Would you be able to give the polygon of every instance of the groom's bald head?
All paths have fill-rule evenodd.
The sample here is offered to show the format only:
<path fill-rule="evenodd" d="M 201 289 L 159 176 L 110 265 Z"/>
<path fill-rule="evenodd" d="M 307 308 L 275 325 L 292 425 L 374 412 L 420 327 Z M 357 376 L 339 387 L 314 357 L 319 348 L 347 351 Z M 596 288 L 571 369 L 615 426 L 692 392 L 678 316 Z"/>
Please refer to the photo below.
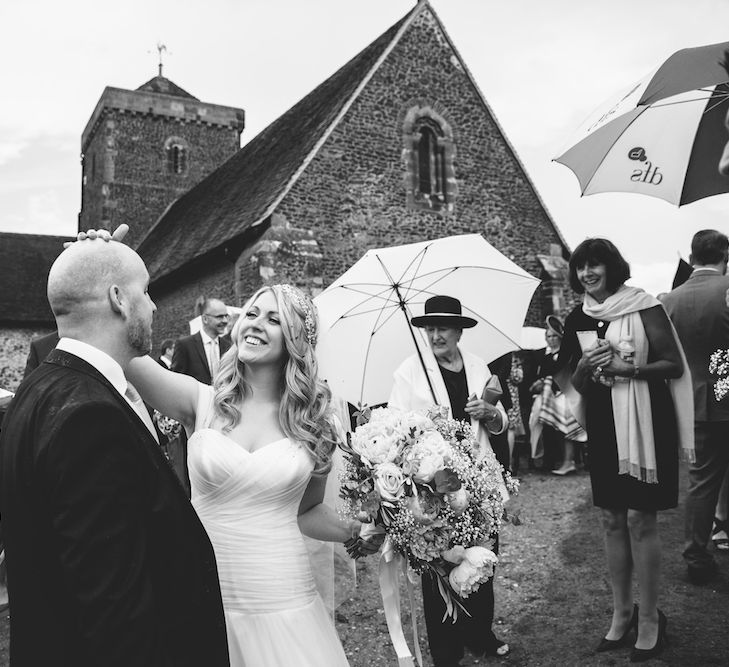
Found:
<path fill-rule="evenodd" d="M 83 318 L 93 313 L 97 315 L 105 309 L 110 309 L 109 290 L 113 285 L 124 286 L 135 280 L 146 279 L 146 269 L 143 262 L 137 253 L 121 243 L 98 240 L 88 240 L 74 243 L 63 252 L 54 263 L 49 273 L 47 293 L 51 308 L 56 318 Z"/>

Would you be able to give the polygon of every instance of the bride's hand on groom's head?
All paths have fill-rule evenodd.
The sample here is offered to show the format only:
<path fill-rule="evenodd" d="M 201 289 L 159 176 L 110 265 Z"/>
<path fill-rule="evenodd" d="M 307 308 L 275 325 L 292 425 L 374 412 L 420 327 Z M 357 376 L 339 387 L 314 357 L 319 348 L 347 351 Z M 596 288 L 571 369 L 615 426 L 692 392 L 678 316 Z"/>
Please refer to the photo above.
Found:
<path fill-rule="evenodd" d="M 103 229 L 98 230 L 94 229 L 90 229 L 85 232 L 82 231 L 78 233 L 75 241 L 64 242 L 63 247 L 67 248 L 75 243 L 80 241 L 101 239 L 106 242 L 114 241 L 121 242 L 129 231 L 129 227 L 127 224 L 123 223 L 116 228 L 113 233 Z"/>

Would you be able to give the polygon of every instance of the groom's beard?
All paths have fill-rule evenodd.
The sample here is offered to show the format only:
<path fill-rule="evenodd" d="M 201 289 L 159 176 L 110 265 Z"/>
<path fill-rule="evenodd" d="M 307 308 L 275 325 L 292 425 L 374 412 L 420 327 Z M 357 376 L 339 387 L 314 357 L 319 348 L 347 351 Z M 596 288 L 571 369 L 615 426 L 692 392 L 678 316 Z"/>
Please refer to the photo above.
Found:
<path fill-rule="evenodd" d="M 139 317 L 136 311 L 131 314 L 127 332 L 127 339 L 130 346 L 140 357 L 149 354 L 152 348 L 152 333 L 151 322 L 147 323 L 143 319 Z"/>

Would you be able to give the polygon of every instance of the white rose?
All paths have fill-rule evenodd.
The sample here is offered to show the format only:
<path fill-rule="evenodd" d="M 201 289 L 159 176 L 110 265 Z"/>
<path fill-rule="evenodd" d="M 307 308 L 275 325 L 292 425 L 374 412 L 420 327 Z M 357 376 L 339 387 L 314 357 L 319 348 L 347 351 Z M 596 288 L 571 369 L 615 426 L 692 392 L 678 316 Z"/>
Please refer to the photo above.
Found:
<path fill-rule="evenodd" d="M 462 556 L 463 558 L 449 574 L 449 582 L 452 588 L 462 597 L 467 597 L 479 588 L 480 584 L 485 583 L 493 574 L 495 565 L 498 561 L 497 556 L 490 550 L 484 547 L 476 546 L 468 548 L 456 547 L 442 554 L 447 561 Z"/>
<path fill-rule="evenodd" d="M 404 494 L 404 477 L 399 467 L 393 463 L 389 462 L 384 462 L 375 466 L 374 474 L 373 474 L 375 486 L 382 499 L 389 501 L 396 501 Z"/>
<path fill-rule="evenodd" d="M 447 503 L 453 510 L 456 516 L 460 516 L 468 505 L 469 500 L 469 496 L 465 488 L 462 487 L 454 492 L 450 492 L 445 495 Z"/>
<path fill-rule="evenodd" d="M 373 466 L 380 463 L 393 460 L 399 454 L 401 442 L 400 434 L 388 430 L 380 425 L 368 423 L 358 428 L 355 432 L 352 439 L 352 448 L 368 463 Z"/>
<path fill-rule="evenodd" d="M 403 468 L 410 473 L 416 482 L 427 483 L 431 481 L 437 471 L 442 470 L 450 459 L 450 448 L 439 433 L 434 431 L 425 433 L 418 441 L 404 453 L 404 458 Z"/>

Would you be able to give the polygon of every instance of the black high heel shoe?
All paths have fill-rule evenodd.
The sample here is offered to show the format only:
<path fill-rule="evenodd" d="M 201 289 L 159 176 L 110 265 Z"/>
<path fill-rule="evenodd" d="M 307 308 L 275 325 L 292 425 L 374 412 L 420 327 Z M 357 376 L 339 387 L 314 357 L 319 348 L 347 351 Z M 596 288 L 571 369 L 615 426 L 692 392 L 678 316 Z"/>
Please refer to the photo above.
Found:
<path fill-rule="evenodd" d="M 627 628 L 621 637 L 616 640 L 611 640 L 606 638 L 602 638 L 596 649 L 597 652 L 605 652 L 615 650 L 626 645 L 628 639 L 631 632 L 635 629 L 637 635 L 638 615 L 638 605 L 634 604 L 633 609 L 633 613 Z"/>
<path fill-rule="evenodd" d="M 666 630 L 667 626 L 667 618 L 659 608 L 658 613 L 658 636 L 655 645 L 649 649 L 641 649 L 634 647 L 631 652 L 630 657 L 630 662 L 643 662 L 656 657 L 661 654 L 664 649 L 667 642 Z"/>

